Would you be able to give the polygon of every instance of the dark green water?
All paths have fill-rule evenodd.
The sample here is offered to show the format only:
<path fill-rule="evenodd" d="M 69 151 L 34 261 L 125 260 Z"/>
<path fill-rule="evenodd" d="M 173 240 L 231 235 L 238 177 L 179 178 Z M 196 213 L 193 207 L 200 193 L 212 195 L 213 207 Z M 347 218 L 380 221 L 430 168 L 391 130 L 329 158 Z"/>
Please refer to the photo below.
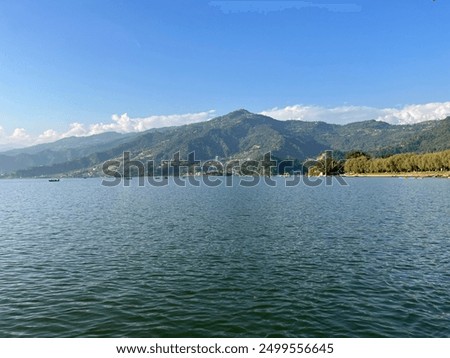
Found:
<path fill-rule="evenodd" d="M 269 187 L 263 184 L 253 188 L 233 187 L 137 187 L 135 179 L 130 187 L 102 187 L 99 180 L 63 180 L 56 184 L 43 180 L 0 180 L 0 337 L 338 337 L 450 337 L 450 179 L 415 180 L 360 178 L 347 179 L 349 186 L 284 187 L 279 177 L 279 187 Z"/>

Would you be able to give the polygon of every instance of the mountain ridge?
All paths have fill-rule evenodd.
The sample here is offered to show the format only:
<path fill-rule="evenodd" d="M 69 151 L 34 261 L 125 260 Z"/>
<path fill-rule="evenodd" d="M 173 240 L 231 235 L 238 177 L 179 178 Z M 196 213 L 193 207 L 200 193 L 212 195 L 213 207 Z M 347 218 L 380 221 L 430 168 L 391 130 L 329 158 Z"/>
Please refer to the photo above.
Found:
<path fill-rule="evenodd" d="M 450 148 L 450 117 L 441 120 L 425 122 L 412 125 L 394 125 L 373 120 L 350 123 L 345 125 L 331 124 L 324 122 L 310 122 L 294 120 L 280 121 L 264 115 L 252 113 L 244 109 L 240 109 L 204 122 L 123 135 L 111 135 L 113 140 L 106 140 L 98 146 L 93 145 L 83 148 L 73 149 L 72 159 L 45 163 L 44 157 L 38 165 L 17 160 L 25 154 L 16 149 L 15 155 L 10 156 L 0 153 L 0 170 L 5 160 L 16 160 L 22 164 L 22 168 L 14 169 L 19 176 L 30 176 L 51 175 L 76 171 L 88 172 L 91 167 L 100 165 L 102 161 L 119 157 L 125 151 L 129 151 L 134 159 L 145 160 L 157 160 L 170 159 L 178 151 L 182 157 L 186 157 L 188 153 L 195 152 L 196 159 L 205 160 L 217 157 L 225 159 L 257 159 L 269 151 L 275 158 L 304 160 L 318 155 L 325 150 L 344 152 L 355 150 L 362 150 L 374 155 L 384 155 L 402 153 L 407 151 L 418 152 L 444 150 Z M 46 148 L 52 153 L 46 153 L 47 157 L 61 152 L 56 149 L 53 154 L 49 143 Z M 92 143 L 99 138 L 91 138 Z M 35 156 L 39 157 L 39 153 L 34 153 Z"/>

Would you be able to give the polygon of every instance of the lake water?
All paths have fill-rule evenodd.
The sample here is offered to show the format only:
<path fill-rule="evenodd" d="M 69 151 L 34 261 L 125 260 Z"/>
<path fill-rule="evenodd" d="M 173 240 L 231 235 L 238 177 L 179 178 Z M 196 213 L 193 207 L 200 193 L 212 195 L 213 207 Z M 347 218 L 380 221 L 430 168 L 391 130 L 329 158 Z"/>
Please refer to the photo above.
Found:
<path fill-rule="evenodd" d="M 278 178 L 278 187 L 269 187 L 262 183 L 255 187 L 150 187 L 138 187 L 136 178 L 129 186 L 105 187 L 100 185 L 100 179 L 67 179 L 55 184 L 44 180 L 0 180 L 0 337 L 450 337 L 450 179 L 347 178 L 348 186 L 341 185 L 310 187 L 303 185 L 285 188 L 283 178 Z"/>

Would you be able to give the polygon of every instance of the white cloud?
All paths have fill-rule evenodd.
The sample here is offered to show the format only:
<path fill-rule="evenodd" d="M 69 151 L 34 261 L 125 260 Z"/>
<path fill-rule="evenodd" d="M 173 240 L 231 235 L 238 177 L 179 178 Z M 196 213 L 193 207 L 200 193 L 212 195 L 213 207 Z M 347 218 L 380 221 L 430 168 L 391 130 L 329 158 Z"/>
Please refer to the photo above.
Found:
<path fill-rule="evenodd" d="M 0 150 L 6 150 L 11 148 L 29 146 L 32 141 L 32 136 L 29 135 L 24 128 L 15 128 L 10 135 L 7 134 L 2 126 L 0 126 Z"/>
<path fill-rule="evenodd" d="M 26 133 L 25 128 L 16 128 L 11 135 L 7 136 L 0 125 L 0 150 L 23 147 L 43 143 L 55 141 L 64 138 L 74 136 L 86 136 L 108 132 L 117 132 L 122 133 L 141 132 L 149 129 L 181 125 L 200 122 L 208 120 L 212 118 L 215 112 L 214 110 L 202 112 L 182 114 L 166 115 L 157 115 L 141 118 L 130 118 L 127 113 L 120 115 L 115 114 L 111 116 L 112 121 L 109 123 L 100 123 L 92 124 L 87 126 L 78 122 L 71 123 L 67 131 L 59 133 L 52 129 L 48 129 L 41 134 L 33 137 Z"/>
<path fill-rule="evenodd" d="M 55 131 L 51 129 L 44 131 L 43 133 L 39 135 L 36 141 L 36 143 L 40 143 L 51 142 L 59 139 L 60 138 L 59 134 Z"/>
<path fill-rule="evenodd" d="M 83 124 L 76 122 L 75 123 L 71 123 L 69 127 L 69 130 L 61 135 L 61 138 L 69 137 L 74 136 L 84 136 L 89 135 L 89 131 L 86 130 Z"/>
<path fill-rule="evenodd" d="M 445 118 L 450 115 L 450 102 L 445 102 L 441 103 L 431 103 L 419 105 L 410 105 L 406 106 L 401 109 L 389 108 L 383 110 L 384 114 L 375 119 L 380 120 L 393 124 L 412 124 L 420 122 Z"/>
<path fill-rule="evenodd" d="M 215 112 L 214 110 L 204 112 L 183 114 L 167 115 L 155 115 L 143 118 L 130 118 L 127 113 L 120 115 L 114 114 L 112 117 L 112 123 L 106 124 L 102 123 L 91 125 L 89 129 L 89 134 L 97 134 L 109 131 L 113 131 L 121 133 L 137 132 L 141 132 L 149 129 L 181 125 L 205 121 L 212 118 Z"/>
<path fill-rule="evenodd" d="M 312 106 L 295 105 L 282 108 L 274 108 L 260 113 L 280 120 L 291 120 L 289 119 L 308 121 L 322 121 L 330 123 L 340 123 L 340 124 L 371 119 L 379 116 L 380 110 L 375 108 L 359 106 L 344 106 L 332 108 L 329 108 L 317 106 Z"/>
<path fill-rule="evenodd" d="M 387 122 L 391 124 L 412 124 L 430 120 L 442 119 L 450 115 L 450 102 L 438 102 L 433 103 L 414 105 L 408 105 L 401 108 L 379 108 L 363 106 L 342 106 L 330 108 L 317 106 L 313 106 L 295 105 L 282 108 L 273 108 L 260 113 L 280 120 L 288 120 L 321 121 L 332 123 L 342 124 L 359 121 L 374 119 Z"/>
<path fill-rule="evenodd" d="M 11 139 L 21 141 L 25 141 L 29 139 L 31 137 L 25 132 L 27 131 L 23 128 L 16 128 L 10 137 Z"/>

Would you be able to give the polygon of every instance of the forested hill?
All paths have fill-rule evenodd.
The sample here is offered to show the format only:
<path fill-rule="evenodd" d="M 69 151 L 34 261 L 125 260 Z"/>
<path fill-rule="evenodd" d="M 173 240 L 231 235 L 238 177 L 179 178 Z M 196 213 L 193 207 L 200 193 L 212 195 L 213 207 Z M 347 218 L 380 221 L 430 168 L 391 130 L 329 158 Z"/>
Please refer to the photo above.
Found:
<path fill-rule="evenodd" d="M 394 125 L 372 120 L 342 125 L 330 124 L 323 122 L 308 122 L 295 120 L 279 121 L 267 116 L 251 113 L 245 110 L 238 110 L 205 122 L 138 133 L 104 140 L 97 145 L 93 144 L 95 137 L 91 137 L 90 145 L 72 150 L 73 155 L 70 159 L 54 161 L 62 150 L 49 143 L 42 152 L 34 148 L 14 152 L 0 154 L 0 169 L 16 164 L 17 175 L 25 177 L 56 174 L 77 171 L 88 171 L 106 160 L 120 157 L 124 151 L 130 151 L 133 159 L 148 160 L 170 159 L 175 152 L 180 152 L 183 157 L 194 151 L 197 160 L 206 160 L 218 157 L 222 159 L 259 159 L 264 153 L 271 152 L 274 157 L 281 159 L 293 158 L 301 161 L 318 155 L 325 150 L 344 152 L 359 150 L 375 156 L 409 152 L 429 152 L 450 149 L 450 117 L 442 120 L 425 122 L 413 125 Z M 33 160 L 21 161 L 17 159 L 25 154 Z M 53 157 L 53 162 L 49 160 L 48 151 Z M 73 138 L 73 142 L 87 139 Z M 65 148 L 66 154 L 69 149 Z"/>

